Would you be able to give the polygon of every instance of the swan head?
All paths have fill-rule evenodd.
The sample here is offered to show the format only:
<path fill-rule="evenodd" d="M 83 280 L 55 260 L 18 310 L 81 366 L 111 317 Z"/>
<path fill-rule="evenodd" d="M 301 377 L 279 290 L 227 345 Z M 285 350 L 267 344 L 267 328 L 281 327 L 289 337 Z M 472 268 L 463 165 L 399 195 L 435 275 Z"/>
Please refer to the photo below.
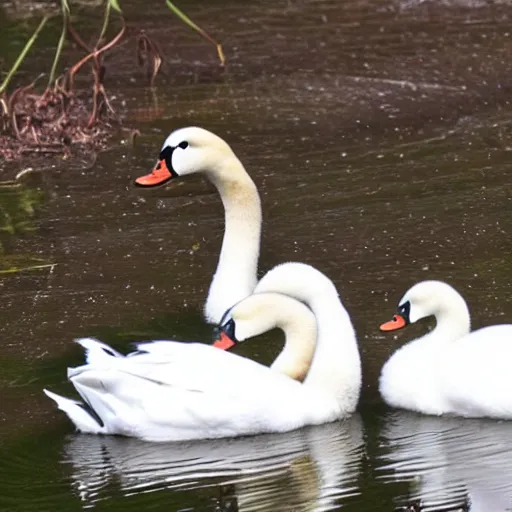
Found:
<path fill-rule="evenodd" d="M 137 178 L 135 184 L 141 187 L 151 187 L 161 185 L 172 179 L 196 173 L 214 171 L 221 167 L 226 158 L 233 157 L 234 153 L 226 142 L 218 136 L 207 130 L 197 127 L 186 127 L 174 131 L 165 140 L 156 165 L 151 173 Z"/>
<path fill-rule="evenodd" d="M 300 322 L 302 334 L 307 333 L 313 340 L 313 345 L 316 341 L 316 319 L 311 310 L 297 300 L 279 293 L 256 293 L 239 302 L 225 312 L 218 326 L 214 331 L 214 340 L 213 345 L 222 349 L 227 350 L 239 342 L 259 335 L 275 328 L 280 328 L 286 331 Z"/>
<path fill-rule="evenodd" d="M 409 289 L 402 298 L 399 303 L 397 311 L 392 320 L 385 323 L 380 326 L 381 331 L 390 331 L 399 329 L 404 327 L 419 320 L 433 315 L 437 316 L 452 303 L 458 303 L 463 300 L 456 290 L 445 282 L 431 280 L 419 282 Z"/>

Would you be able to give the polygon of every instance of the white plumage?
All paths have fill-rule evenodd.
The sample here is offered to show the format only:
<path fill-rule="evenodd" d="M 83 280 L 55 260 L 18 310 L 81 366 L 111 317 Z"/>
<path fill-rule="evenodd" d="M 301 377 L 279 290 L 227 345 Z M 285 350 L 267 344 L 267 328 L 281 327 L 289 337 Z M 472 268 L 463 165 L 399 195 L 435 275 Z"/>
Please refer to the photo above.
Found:
<path fill-rule="evenodd" d="M 208 345 L 165 341 L 139 344 L 138 352 L 125 357 L 98 341 L 89 338 L 77 341 L 85 348 L 88 364 L 68 370 L 68 377 L 87 406 L 45 391 L 69 417 L 81 432 L 97 434 L 120 434 L 155 441 L 228 437 L 269 432 L 289 431 L 306 425 L 325 423 L 344 417 L 355 410 L 361 381 L 359 357 L 352 327 L 333 285 L 325 276 L 308 265 L 289 263 L 275 268 L 261 281 L 262 291 L 243 300 L 231 309 L 225 321 L 234 321 L 236 336 L 240 341 L 279 326 L 286 334 L 285 348 L 279 358 L 281 364 L 274 368 L 268 368 L 256 362 Z M 305 305 L 290 297 L 274 292 L 272 288 L 298 287 L 301 280 L 307 287 L 302 297 L 313 304 L 313 309 L 323 304 L 326 310 L 344 314 L 323 322 L 317 338 L 316 317 Z M 304 364 L 304 351 L 314 361 L 303 384 L 280 372 L 286 367 L 293 376 L 293 364 Z M 344 333 L 337 328 L 348 320 L 349 331 Z M 316 342 L 316 350 L 308 350 L 308 346 Z M 352 366 L 352 371 L 343 371 Z"/>
<path fill-rule="evenodd" d="M 390 405 L 433 415 L 451 414 L 469 417 L 487 417 L 512 419 L 512 325 L 494 325 L 470 332 L 470 317 L 466 303 L 459 293 L 446 283 L 435 281 L 424 281 L 413 286 L 400 301 L 400 306 L 410 302 L 410 321 L 414 322 L 424 317 L 435 315 L 437 323 L 435 329 L 426 335 L 408 343 L 396 351 L 383 367 L 380 379 L 380 390 L 384 400 Z"/>

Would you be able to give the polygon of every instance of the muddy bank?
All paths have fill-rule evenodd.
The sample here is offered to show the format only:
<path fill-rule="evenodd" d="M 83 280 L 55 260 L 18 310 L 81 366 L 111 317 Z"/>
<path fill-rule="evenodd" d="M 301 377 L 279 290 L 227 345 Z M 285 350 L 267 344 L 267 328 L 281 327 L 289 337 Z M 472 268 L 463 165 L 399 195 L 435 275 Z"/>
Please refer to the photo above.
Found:
<path fill-rule="evenodd" d="M 24 166 L 39 167 L 65 161 L 77 156 L 106 149 L 108 141 L 119 133 L 120 127 L 118 119 L 113 111 L 102 113 L 94 123 L 89 123 L 94 107 L 91 95 L 84 91 L 68 96 L 56 91 L 49 91 L 41 95 L 22 90 L 11 104 L 11 134 L 0 135 L 0 157 L 7 161 L 20 160 Z"/>
<path fill-rule="evenodd" d="M 53 155 L 57 158 L 70 159 L 77 150 L 89 153 L 95 153 L 106 148 L 106 142 L 122 124 L 120 118 L 116 114 L 111 102 L 111 96 L 104 86 L 105 76 L 110 65 L 104 59 L 108 52 L 120 45 L 127 30 L 125 18 L 117 1 L 108 0 L 102 3 L 83 2 L 103 9 L 103 18 L 98 20 L 98 33 L 95 43 L 86 41 L 75 27 L 77 12 L 64 0 L 61 6 L 61 29 L 52 64 L 46 88 L 38 94 L 36 83 L 45 73 L 35 77 L 28 85 L 22 84 L 10 92 L 9 87 L 15 77 L 20 81 L 18 74 L 20 65 L 24 63 L 35 42 L 47 26 L 49 20 L 55 15 L 50 4 L 28 3 L 33 14 L 47 9 L 11 67 L 7 70 L 5 79 L 0 85 L 0 156 L 8 161 L 20 160 L 28 153 L 32 153 L 34 158 Z M 157 42 L 142 29 L 135 27 L 135 54 L 138 67 L 145 70 L 149 86 L 153 89 L 164 56 Z M 168 0 L 167 5 L 176 17 L 215 48 L 222 68 L 225 62 L 222 46 Z M 67 68 L 58 73 L 63 56 L 63 49 L 70 44 L 84 52 Z M 5 6 L 9 17 L 19 21 L 20 5 L 15 1 Z M 119 27 L 115 35 L 111 35 L 112 16 L 115 12 Z M 87 78 L 77 76 L 85 68 L 91 68 Z M 78 10 L 78 19 L 94 12 Z M 86 89 L 90 90 L 90 98 L 86 94 Z M 10 42 L 8 34 L 5 41 Z"/>

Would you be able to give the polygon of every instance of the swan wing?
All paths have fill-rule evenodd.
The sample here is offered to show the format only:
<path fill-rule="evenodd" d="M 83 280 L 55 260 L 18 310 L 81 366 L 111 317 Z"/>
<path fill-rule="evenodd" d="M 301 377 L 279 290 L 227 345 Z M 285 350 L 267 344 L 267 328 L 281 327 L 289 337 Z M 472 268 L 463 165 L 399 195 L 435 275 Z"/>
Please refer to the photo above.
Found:
<path fill-rule="evenodd" d="M 138 345 L 139 351 L 124 357 L 111 357 L 107 355 L 101 359 L 96 359 L 93 364 L 88 364 L 69 370 L 69 377 L 72 378 L 84 372 L 101 369 L 112 369 L 155 384 L 191 391 L 214 393 L 220 393 L 226 396 L 233 394 L 271 392 L 278 388 L 294 392 L 302 388 L 301 384 L 254 361 L 206 344 L 163 341 Z"/>
<path fill-rule="evenodd" d="M 290 430 L 304 425 L 308 416 L 308 404 L 316 410 L 318 404 L 303 385 L 256 362 L 205 344 L 170 342 L 158 342 L 145 347 L 139 347 L 140 352 L 127 357 L 105 357 L 69 371 L 69 378 L 86 403 L 98 417 L 106 432 L 130 435 L 153 440 L 175 440 L 243 435 L 265 432 Z"/>
<path fill-rule="evenodd" d="M 512 325 L 494 325 L 477 330 L 458 340 L 447 348 L 446 356 L 442 360 L 442 378 L 439 382 L 445 391 L 452 412 L 465 416 L 487 416 L 506 419 L 512 419 L 512 396 L 510 392 L 512 385 Z"/>

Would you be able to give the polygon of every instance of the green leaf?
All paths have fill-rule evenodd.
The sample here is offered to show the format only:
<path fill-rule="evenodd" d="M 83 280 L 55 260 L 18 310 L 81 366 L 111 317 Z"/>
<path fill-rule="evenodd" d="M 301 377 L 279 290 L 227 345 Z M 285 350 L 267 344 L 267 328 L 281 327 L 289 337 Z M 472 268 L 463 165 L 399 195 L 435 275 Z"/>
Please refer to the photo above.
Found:
<path fill-rule="evenodd" d="M 186 24 L 215 46 L 222 66 L 225 64 L 225 57 L 222 48 L 221 44 L 216 41 L 205 31 L 195 23 L 184 13 L 178 8 L 169 0 L 166 0 L 166 4 L 170 10 L 171 10 Z"/>

